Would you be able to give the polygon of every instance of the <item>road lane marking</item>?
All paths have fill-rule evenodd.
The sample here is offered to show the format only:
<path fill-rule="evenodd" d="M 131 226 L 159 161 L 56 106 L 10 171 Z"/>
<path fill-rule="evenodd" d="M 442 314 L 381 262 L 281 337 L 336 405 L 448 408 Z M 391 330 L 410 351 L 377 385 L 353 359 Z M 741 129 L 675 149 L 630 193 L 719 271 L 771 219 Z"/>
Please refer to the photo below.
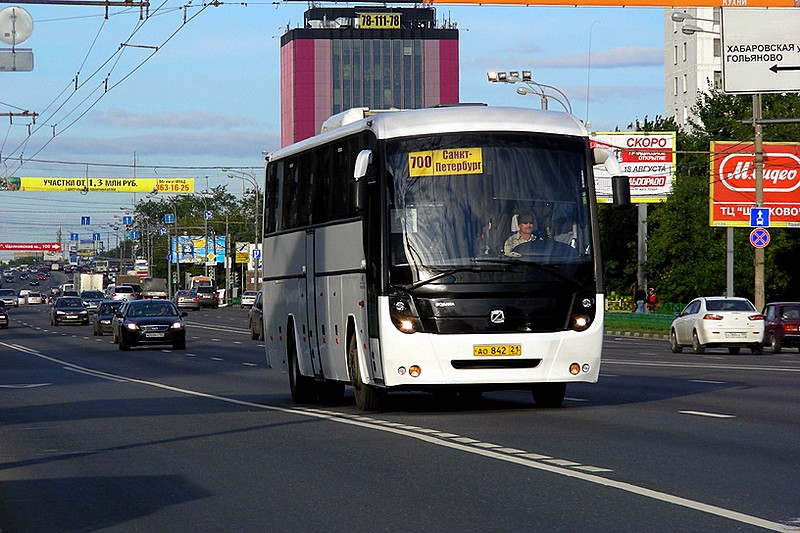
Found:
<path fill-rule="evenodd" d="M 743 365 L 727 364 L 699 363 L 680 363 L 660 362 L 638 361 L 624 361 L 604 358 L 602 362 L 604 364 L 627 366 L 656 367 L 683 368 L 713 369 L 728 370 L 742 370 L 785 373 L 787 372 L 796 373 L 800 373 L 800 368 L 778 367 L 770 367 Z"/>
<path fill-rule="evenodd" d="M 704 384 L 725 384 L 728 382 L 715 380 L 709 380 L 693 379 L 688 381 L 691 381 L 689 382 Z"/>
<path fill-rule="evenodd" d="M 698 411 L 687 410 L 685 411 L 677 411 L 681 414 L 684 414 L 696 416 L 699 416 L 724 419 L 735 418 L 737 417 L 735 415 L 723 414 L 706 412 Z"/>
<path fill-rule="evenodd" d="M 636 485 L 607 478 L 588 471 L 551 464 L 542 460 L 555 458 L 533 454 L 510 454 L 497 451 L 503 447 L 495 444 L 482 442 L 470 444 L 459 442 L 454 438 L 443 438 L 435 435 L 440 430 L 421 428 L 414 431 L 380 424 L 375 418 L 320 409 L 283 407 L 252 402 L 178 387 L 162 383 L 97 371 L 56 358 L 26 347 L 0 341 L 0 345 L 47 360 L 70 370 L 89 372 L 98 378 L 135 383 L 190 396 L 218 401 L 249 408 L 302 416 L 389 433 L 418 440 L 430 444 L 469 454 L 493 459 L 586 482 L 697 511 L 772 531 L 787 532 L 786 525 L 736 511 Z"/>

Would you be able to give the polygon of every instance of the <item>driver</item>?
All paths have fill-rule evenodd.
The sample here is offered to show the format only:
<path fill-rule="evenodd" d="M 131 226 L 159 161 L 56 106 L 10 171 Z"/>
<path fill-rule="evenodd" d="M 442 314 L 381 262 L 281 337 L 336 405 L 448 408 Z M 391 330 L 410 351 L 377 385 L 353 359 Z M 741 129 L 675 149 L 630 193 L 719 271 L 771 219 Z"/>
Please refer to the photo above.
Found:
<path fill-rule="evenodd" d="M 520 257 L 522 254 L 512 251 L 515 247 L 525 243 L 537 239 L 533 234 L 534 226 L 534 219 L 532 214 L 528 213 L 524 213 L 519 215 L 518 214 L 517 223 L 519 228 L 518 232 L 510 236 L 505 242 L 503 248 L 505 255 L 511 257 Z"/>

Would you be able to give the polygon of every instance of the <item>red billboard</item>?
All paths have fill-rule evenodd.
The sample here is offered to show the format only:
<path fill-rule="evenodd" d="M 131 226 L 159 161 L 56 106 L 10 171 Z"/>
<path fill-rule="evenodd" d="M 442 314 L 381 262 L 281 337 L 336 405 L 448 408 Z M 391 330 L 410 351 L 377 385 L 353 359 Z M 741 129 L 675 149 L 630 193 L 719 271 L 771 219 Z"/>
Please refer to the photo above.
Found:
<path fill-rule="evenodd" d="M 36 252 L 40 251 L 45 252 L 59 252 L 63 249 L 61 243 L 57 242 L 33 243 L 0 243 L 0 251 L 15 251 Z"/>
<path fill-rule="evenodd" d="M 755 156 L 753 143 L 722 142 L 716 141 L 711 143 L 710 208 L 710 225 L 718 227 L 750 227 L 750 211 L 755 205 Z M 763 143 L 764 160 L 763 169 L 763 206 L 770 210 L 770 227 L 800 227 L 800 143 Z"/>

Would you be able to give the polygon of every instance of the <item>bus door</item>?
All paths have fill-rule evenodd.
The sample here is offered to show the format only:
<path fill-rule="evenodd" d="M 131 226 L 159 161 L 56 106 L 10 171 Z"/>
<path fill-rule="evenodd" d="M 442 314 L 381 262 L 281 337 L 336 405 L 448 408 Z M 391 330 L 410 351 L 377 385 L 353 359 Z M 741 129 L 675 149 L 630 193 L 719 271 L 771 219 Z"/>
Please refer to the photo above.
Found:
<path fill-rule="evenodd" d="M 305 262 L 306 266 L 305 279 L 306 296 L 305 300 L 306 316 L 306 330 L 302 331 L 303 340 L 308 344 L 303 348 L 310 356 L 311 369 L 317 378 L 322 378 L 323 376 L 319 355 L 319 339 L 316 333 L 317 329 L 316 287 L 315 246 L 315 232 L 312 228 L 306 231 L 305 254 Z"/>

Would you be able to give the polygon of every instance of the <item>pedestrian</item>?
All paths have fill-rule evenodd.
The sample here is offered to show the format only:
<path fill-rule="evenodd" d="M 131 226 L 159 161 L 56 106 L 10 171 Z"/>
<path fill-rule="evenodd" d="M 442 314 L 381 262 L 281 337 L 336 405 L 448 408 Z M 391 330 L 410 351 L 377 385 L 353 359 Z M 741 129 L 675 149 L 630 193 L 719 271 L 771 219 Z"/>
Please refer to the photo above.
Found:
<path fill-rule="evenodd" d="M 647 302 L 647 311 L 654 314 L 656 307 L 656 295 L 655 290 L 652 286 L 648 289 Z"/>
<path fill-rule="evenodd" d="M 635 293 L 634 299 L 636 306 L 636 313 L 646 313 L 646 309 L 645 306 L 647 298 L 647 294 L 642 285 L 638 285 L 638 287 Z"/>

